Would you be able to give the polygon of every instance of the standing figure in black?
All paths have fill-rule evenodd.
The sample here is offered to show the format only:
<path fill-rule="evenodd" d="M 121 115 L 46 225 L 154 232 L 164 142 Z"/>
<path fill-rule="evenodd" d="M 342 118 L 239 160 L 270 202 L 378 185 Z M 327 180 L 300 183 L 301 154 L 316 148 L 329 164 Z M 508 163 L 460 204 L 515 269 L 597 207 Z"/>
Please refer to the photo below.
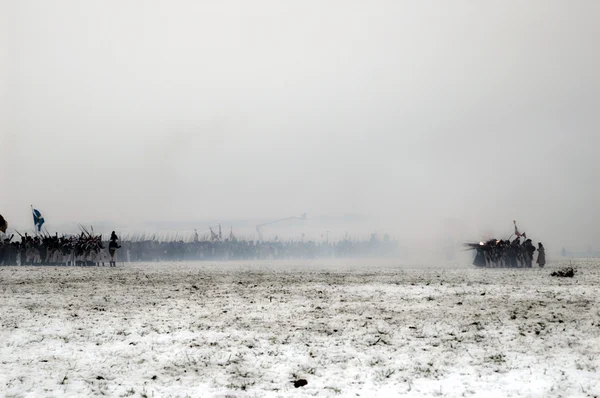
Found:
<path fill-rule="evenodd" d="M 112 231 L 110 239 L 109 247 L 110 261 L 110 266 L 112 267 L 116 267 L 116 250 L 122 247 L 118 244 L 118 238 L 115 232 L 116 231 Z"/>
<path fill-rule="evenodd" d="M 542 267 L 546 264 L 545 253 L 545 249 L 542 243 L 540 241 L 538 244 L 538 253 L 537 264 L 541 267 Z"/>
<path fill-rule="evenodd" d="M 525 250 L 526 262 L 526 266 L 530 268 L 532 267 L 532 265 L 533 255 L 536 249 L 534 245 L 532 243 L 531 239 L 526 239 L 526 240 L 523 245 L 523 247 Z"/>

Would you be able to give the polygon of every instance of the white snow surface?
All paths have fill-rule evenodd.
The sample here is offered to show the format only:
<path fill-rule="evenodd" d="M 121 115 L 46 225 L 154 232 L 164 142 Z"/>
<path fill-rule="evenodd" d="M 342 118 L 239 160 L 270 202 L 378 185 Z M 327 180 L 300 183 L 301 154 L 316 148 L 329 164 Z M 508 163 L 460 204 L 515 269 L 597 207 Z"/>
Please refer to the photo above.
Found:
<path fill-rule="evenodd" d="M 550 277 L 551 271 L 568 264 L 554 263 L 542 269 L 475 269 L 471 267 L 423 267 L 400 265 L 393 262 L 349 261 L 224 263 L 169 263 L 119 264 L 118 268 L 88 267 L 0 267 L 0 395 L 8 397 L 106 396 L 115 397 L 296 397 L 312 396 L 365 397 L 411 396 L 418 397 L 600 397 L 600 262 L 596 260 L 574 260 L 577 272 L 574 278 Z M 307 385 L 295 389 L 293 380 L 306 379 Z"/>

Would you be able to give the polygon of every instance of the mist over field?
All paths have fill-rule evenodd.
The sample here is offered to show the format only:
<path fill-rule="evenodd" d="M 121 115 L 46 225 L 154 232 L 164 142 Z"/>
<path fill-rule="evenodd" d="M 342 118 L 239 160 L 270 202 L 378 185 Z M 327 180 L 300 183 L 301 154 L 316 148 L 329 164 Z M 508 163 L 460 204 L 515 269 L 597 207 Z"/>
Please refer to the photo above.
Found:
<path fill-rule="evenodd" d="M 514 218 L 529 235 L 557 251 L 562 246 L 597 247 L 600 224 L 595 208 L 599 199 L 597 158 L 600 86 L 600 55 L 596 49 L 600 5 L 594 1 L 564 2 L 552 1 L 432 4 L 384 0 L 363 4 L 340 1 L 289 3 L 274 1 L 177 2 L 168 4 L 157 1 L 54 2 L 26 1 L 2 2 L 0 45 L 0 124 L 2 213 L 14 228 L 30 227 L 30 203 L 43 210 L 49 231 L 72 228 L 79 222 L 129 230 L 206 229 L 210 220 L 241 226 L 307 213 L 312 220 L 356 215 L 362 222 L 316 221 L 305 230 L 317 238 L 327 230 L 364 236 L 389 233 L 409 246 L 426 246 L 441 239 L 478 240 L 484 235 L 509 237 Z"/>
<path fill-rule="evenodd" d="M 594 0 L 410 1 L 406 0 L 202 1 L 121 0 L 87 1 L 0 0 L 0 354 L 0 396 L 229 397 L 395 396 L 418 397 L 600 397 L 600 259 L 600 185 L 600 51 L 600 1 Z"/>

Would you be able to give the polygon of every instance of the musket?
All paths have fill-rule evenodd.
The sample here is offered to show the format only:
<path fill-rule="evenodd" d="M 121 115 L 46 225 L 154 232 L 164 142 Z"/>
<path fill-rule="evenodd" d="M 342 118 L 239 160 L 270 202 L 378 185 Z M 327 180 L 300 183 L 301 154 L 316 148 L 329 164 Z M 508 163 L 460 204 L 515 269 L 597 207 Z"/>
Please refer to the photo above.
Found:
<path fill-rule="evenodd" d="M 91 237 L 92 236 L 82 224 L 78 224 L 81 231 L 85 234 L 87 234 L 88 237 Z"/>

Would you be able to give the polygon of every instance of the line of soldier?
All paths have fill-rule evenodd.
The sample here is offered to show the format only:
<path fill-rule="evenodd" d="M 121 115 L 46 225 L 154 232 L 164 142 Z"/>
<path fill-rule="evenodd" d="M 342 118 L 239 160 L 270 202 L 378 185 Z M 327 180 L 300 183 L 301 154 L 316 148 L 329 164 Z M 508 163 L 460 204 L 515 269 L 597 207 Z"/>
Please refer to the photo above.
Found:
<path fill-rule="evenodd" d="M 0 242 L 0 265 L 91 265 L 101 262 L 108 261 L 108 255 L 105 251 L 101 236 L 96 236 L 82 232 L 80 236 L 59 237 L 58 234 L 54 235 L 31 236 L 26 233 L 22 235 L 20 240 L 13 240 L 14 234 L 4 238 Z"/>
<path fill-rule="evenodd" d="M 279 240 L 273 241 L 231 240 L 226 239 L 222 241 L 206 241 L 188 242 L 180 241 L 162 242 L 155 240 L 148 240 L 136 242 L 122 241 L 121 260 L 125 257 L 130 261 L 156 261 L 213 260 L 217 261 L 228 260 L 270 260 L 369 257 L 383 257 L 397 255 L 399 251 L 397 242 L 390 240 L 383 240 L 371 241 L 343 240 L 331 242 L 299 241 L 301 240 L 285 241 Z"/>
<path fill-rule="evenodd" d="M 520 268 L 533 266 L 533 260 L 536 249 L 531 240 L 526 238 L 521 244 L 520 237 L 518 237 L 512 241 L 508 240 L 498 240 L 494 239 L 476 244 L 470 243 L 465 245 L 476 252 L 473 264 L 479 267 L 511 267 Z M 536 263 L 542 268 L 546 262 L 545 255 L 545 249 L 542 243 L 538 242 L 538 257 Z"/>
<path fill-rule="evenodd" d="M 23 236 L 20 241 L 7 238 L 0 245 L 0 265 L 103 265 L 107 263 L 115 267 L 118 252 L 119 261 L 144 262 L 162 261 L 209 260 L 219 261 L 226 260 L 266 260 L 333 258 L 366 257 L 381 257 L 398 255 L 398 242 L 391 240 L 387 235 L 382 239 L 372 236 L 370 240 L 355 240 L 345 239 L 333 242 L 321 242 L 298 240 L 288 240 L 258 241 L 234 239 L 214 240 L 195 240 L 187 243 L 182 240 L 162 241 L 155 239 L 136 241 L 126 240 L 121 242 L 113 231 L 109 242 L 103 241 L 101 237 L 82 232 L 80 236 L 63 237 L 45 235 L 37 237 Z"/>

